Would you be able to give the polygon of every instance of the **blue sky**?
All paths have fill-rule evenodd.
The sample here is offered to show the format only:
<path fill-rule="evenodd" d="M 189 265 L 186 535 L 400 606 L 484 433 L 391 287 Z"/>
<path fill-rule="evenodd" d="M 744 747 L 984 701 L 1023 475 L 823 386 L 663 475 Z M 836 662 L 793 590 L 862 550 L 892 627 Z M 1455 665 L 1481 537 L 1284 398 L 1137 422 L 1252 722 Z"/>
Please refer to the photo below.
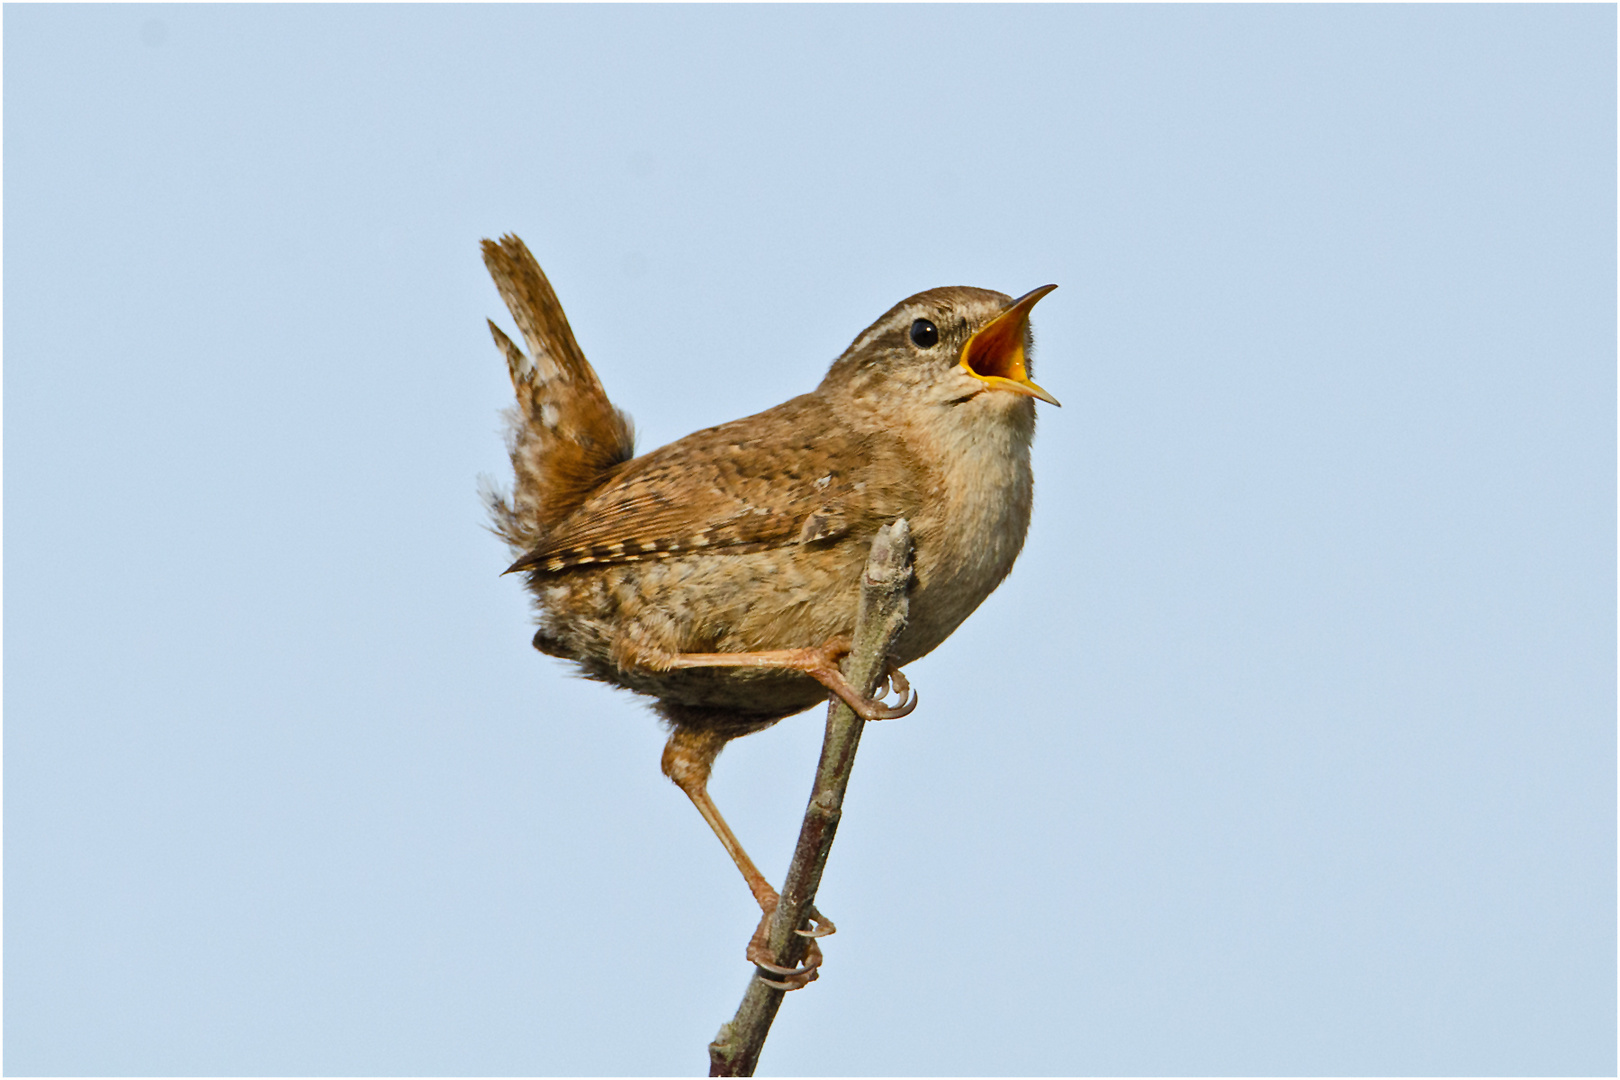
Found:
<path fill-rule="evenodd" d="M 511 392 L 482 320 L 510 323 L 477 258 L 479 238 L 517 232 L 549 271 L 584 348 L 649 447 L 803 393 L 860 329 L 902 297 L 932 285 L 1061 286 L 1035 313 L 1040 381 L 1066 404 L 1041 411 L 1035 522 L 1014 575 L 942 648 L 909 670 L 922 707 L 867 732 L 819 904 L 837 923 L 822 981 L 786 1000 L 761 1067 L 776 1074 L 1614 1073 L 1615 1065 L 1615 13 L 1612 6 L 608 7 L 8 6 L 5 10 L 5 1067 L 9 1073 L 691 1073 L 743 990 L 753 903 L 710 832 L 657 767 L 663 736 L 646 708 L 532 651 L 526 602 L 480 517 L 476 477 L 504 470 L 497 416 Z M 822 728 L 812 712 L 727 748 L 712 791 L 768 875 L 786 869 Z"/>

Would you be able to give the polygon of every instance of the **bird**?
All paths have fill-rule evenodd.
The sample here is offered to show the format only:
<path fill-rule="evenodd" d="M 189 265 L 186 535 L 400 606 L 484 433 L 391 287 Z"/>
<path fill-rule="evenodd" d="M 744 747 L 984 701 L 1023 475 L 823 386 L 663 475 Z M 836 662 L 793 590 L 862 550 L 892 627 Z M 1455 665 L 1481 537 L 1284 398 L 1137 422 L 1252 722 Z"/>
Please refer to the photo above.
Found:
<path fill-rule="evenodd" d="M 823 955 L 815 940 L 836 928 L 812 908 L 804 960 L 792 969 L 772 963 L 765 938 L 779 895 L 748 855 L 706 790 L 714 762 L 725 745 L 835 696 L 868 721 L 903 717 L 918 704 L 901 669 L 939 646 L 1007 576 L 1025 541 L 1034 501 L 1031 453 L 1037 402 L 1060 403 L 1032 379 L 1031 308 L 1057 286 L 1045 285 L 1019 296 L 962 286 L 927 289 L 897 303 L 854 338 L 815 389 L 755 415 L 701 430 L 636 457 L 631 419 L 613 404 L 578 343 L 551 284 L 521 238 L 481 241 L 483 261 L 528 351 L 488 320 L 517 398 L 505 413 L 513 486 L 483 491 L 491 526 L 515 558 L 504 572 L 523 574 L 537 617 L 534 648 L 574 663 L 582 675 L 645 696 L 669 730 L 661 769 L 691 800 L 740 870 L 764 915 L 744 954 L 782 990 L 797 989 L 817 978 Z M 904 517 L 914 544 L 908 622 L 894 643 L 885 684 L 869 699 L 846 682 L 837 663 L 850 647 L 862 569 L 878 528 Z M 770 357 L 774 344 L 722 342 Z"/>

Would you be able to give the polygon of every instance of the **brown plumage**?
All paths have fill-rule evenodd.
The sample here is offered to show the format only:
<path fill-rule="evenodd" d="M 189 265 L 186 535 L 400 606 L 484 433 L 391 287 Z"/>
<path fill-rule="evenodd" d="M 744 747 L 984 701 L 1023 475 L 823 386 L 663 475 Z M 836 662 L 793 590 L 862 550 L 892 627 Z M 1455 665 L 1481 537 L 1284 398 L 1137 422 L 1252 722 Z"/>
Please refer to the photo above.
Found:
<path fill-rule="evenodd" d="M 708 772 L 724 743 L 839 694 L 870 719 L 905 714 L 915 700 L 894 708 L 859 697 L 843 680 L 835 663 L 851 632 L 861 570 L 877 528 L 902 516 L 910 522 L 915 552 L 910 622 L 897 641 L 892 686 L 905 695 L 898 667 L 934 649 L 1004 578 L 1023 543 L 1033 498 L 1029 456 L 1036 397 L 1057 403 L 1030 380 L 1028 311 L 1050 286 L 1015 301 L 1000 292 L 960 287 L 928 290 L 899 303 L 858 337 L 815 390 L 762 413 L 701 431 L 632 460 L 631 424 L 611 403 L 576 341 L 551 286 L 521 240 L 483 241 L 484 260 L 530 351 L 526 355 L 491 323 L 517 392 L 509 439 L 515 478 L 513 495 L 489 497 L 494 527 L 517 557 L 510 570 L 525 572 L 539 613 L 536 648 L 575 661 L 586 675 L 648 696 L 672 729 L 663 768 L 690 796 L 737 862 L 769 920 L 777 895 L 747 857 L 706 793 Z M 820 950 L 812 949 L 804 968 L 783 973 L 790 988 L 814 978 Z M 756 934 L 748 958 L 762 963 L 762 934 Z M 830 932 L 823 919 L 809 933 Z"/>
<path fill-rule="evenodd" d="M 497 531 L 513 547 L 527 549 L 576 508 L 614 467 L 632 458 L 634 436 L 629 418 L 610 403 L 598 377 L 580 349 L 550 283 L 521 241 L 509 236 L 500 244 L 483 241 L 485 262 L 531 353 L 527 357 L 491 320 L 487 323 L 506 360 L 518 401 L 509 417 L 511 459 L 517 479 L 512 502 L 491 502 Z"/>

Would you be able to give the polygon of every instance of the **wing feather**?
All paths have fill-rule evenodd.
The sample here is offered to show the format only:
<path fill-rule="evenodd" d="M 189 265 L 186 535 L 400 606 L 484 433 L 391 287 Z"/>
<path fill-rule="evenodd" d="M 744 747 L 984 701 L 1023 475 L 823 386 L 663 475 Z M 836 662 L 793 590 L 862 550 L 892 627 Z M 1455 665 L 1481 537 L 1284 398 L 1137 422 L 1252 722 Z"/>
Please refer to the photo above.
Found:
<path fill-rule="evenodd" d="M 761 414 L 701 431 L 627 463 L 509 569 L 557 573 L 577 567 L 628 562 L 706 552 L 737 554 L 793 544 L 813 544 L 869 530 L 910 511 L 902 493 L 919 490 L 914 468 L 898 439 L 884 433 L 854 433 L 839 423 L 823 401 L 807 394 Z M 882 460 L 902 468 L 871 468 Z M 891 483 L 876 482 L 878 475 L 891 476 Z"/>

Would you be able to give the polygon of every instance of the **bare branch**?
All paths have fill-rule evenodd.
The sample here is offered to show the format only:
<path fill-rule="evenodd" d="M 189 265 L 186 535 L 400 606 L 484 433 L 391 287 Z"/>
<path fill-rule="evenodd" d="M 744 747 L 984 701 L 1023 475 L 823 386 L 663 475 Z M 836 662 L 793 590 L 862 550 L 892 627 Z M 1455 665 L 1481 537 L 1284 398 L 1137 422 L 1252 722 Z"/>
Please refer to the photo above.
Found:
<path fill-rule="evenodd" d="M 769 932 L 769 946 L 775 964 L 795 968 L 803 958 L 806 939 L 793 931 L 810 926 L 808 918 L 841 815 L 841 808 L 864 723 L 847 704 L 835 699 L 830 707 L 820 762 L 795 852 Z M 892 644 L 906 623 L 908 612 L 907 590 L 911 580 L 911 541 L 908 523 L 902 518 L 878 531 L 864 575 L 851 652 L 842 665 L 846 678 L 861 694 L 870 697 L 884 676 Z M 757 970 L 733 1019 L 723 1026 L 710 1048 L 711 1076 L 752 1076 L 785 991 L 767 985 Z"/>

